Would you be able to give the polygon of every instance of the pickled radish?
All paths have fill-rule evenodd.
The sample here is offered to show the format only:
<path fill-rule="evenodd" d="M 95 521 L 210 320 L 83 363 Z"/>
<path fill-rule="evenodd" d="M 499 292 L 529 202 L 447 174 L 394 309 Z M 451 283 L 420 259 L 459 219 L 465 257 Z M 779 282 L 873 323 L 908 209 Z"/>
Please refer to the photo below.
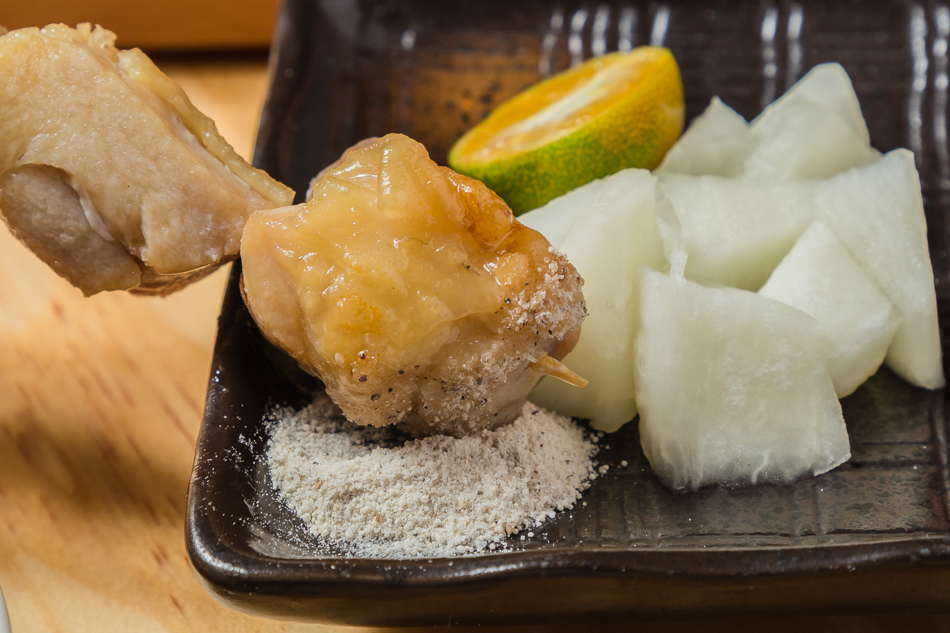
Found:
<path fill-rule="evenodd" d="M 670 487 L 692 489 L 705 485 L 784 481 L 829 470 L 848 458 L 847 436 L 835 398 L 853 393 L 883 362 L 913 385 L 933 389 L 945 385 L 934 287 L 919 180 L 912 153 L 900 149 L 883 156 L 870 146 L 867 128 L 848 76 L 839 65 L 818 66 L 749 125 L 717 98 L 672 149 L 657 172 L 680 220 L 687 259 L 684 278 L 643 273 L 636 383 L 643 449 L 660 479 Z M 734 288 L 757 290 L 757 296 Z"/>
<path fill-rule="evenodd" d="M 838 399 L 853 392 L 884 363 L 914 385 L 933 389 L 944 385 L 933 276 L 928 251 L 920 185 L 912 154 L 902 149 L 883 156 L 870 146 L 868 131 L 850 80 L 838 64 L 816 67 L 750 124 L 717 98 L 677 142 L 657 171 L 658 187 L 644 174 L 621 174 L 588 184 L 522 217 L 549 238 L 583 274 L 590 314 L 577 347 L 563 362 L 591 381 L 586 390 L 567 390 L 543 381 L 529 397 L 549 408 L 592 420 L 592 427 L 612 432 L 638 411 L 643 450 L 658 478 L 670 488 L 690 490 L 713 484 L 783 483 L 828 471 L 850 458 L 849 442 Z"/>
<path fill-rule="evenodd" d="M 920 185 L 913 154 L 902 148 L 891 152 L 875 163 L 842 174 L 833 180 L 820 185 L 815 197 L 816 215 L 830 227 L 864 269 L 872 276 L 897 307 L 903 317 L 884 362 L 909 383 L 932 390 L 945 385 L 942 361 L 934 281 L 927 240 L 927 230 Z"/>
<path fill-rule="evenodd" d="M 822 474 L 849 459 L 849 442 L 841 410 L 825 360 L 825 345 L 816 320 L 800 311 L 763 296 L 731 288 L 707 288 L 693 282 L 646 270 L 641 280 L 642 323 L 637 342 L 636 383 L 642 447 L 657 477 L 670 488 L 693 490 L 709 484 L 739 485 L 768 482 L 787 483 L 807 474 Z"/>
<path fill-rule="evenodd" d="M 657 173 L 671 173 L 733 177 L 737 177 L 748 152 L 749 134 L 749 125 L 744 118 L 715 96 L 705 111 L 692 122 L 684 134 L 672 147 L 657 170 Z"/>
<path fill-rule="evenodd" d="M 829 345 L 829 369 L 839 398 L 846 397 L 879 369 L 901 320 L 900 313 L 873 279 L 855 260 L 830 229 L 822 222 L 815 220 L 804 233 L 787 256 L 781 262 L 759 293 L 801 310 L 815 318 L 822 334 Z"/>
<path fill-rule="evenodd" d="M 672 202 L 682 227 L 686 250 L 689 255 L 685 272 L 688 278 L 751 290 L 758 290 L 812 219 L 812 199 L 817 184 L 810 182 L 771 183 L 749 182 L 714 176 L 696 176 L 664 173 L 660 175 L 660 182 Z"/>
<path fill-rule="evenodd" d="M 595 429 L 613 431 L 636 417 L 637 409 L 634 394 L 634 343 L 637 332 L 639 273 L 642 267 L 665 269 L 668 264 L 662 235 L 663 223 L 672 213 L 667 200 L 660 196 L 656 178 L 647 171 L 630 169 L 591 183 L 519 217 L 524 224 L 539 231 L 570 260 L 585 280 L 584 293 L 588 313 L 578 345 L 561 361 L 569 368 L 590 381 L 586 389 L 566 389 L 555 380 L 543 379 L 528 397 L 531 401 L 546 408 L 589 420 Z"/>
<path fill-rule="evenodd" d="M 696 119 L 669 152 L 658 170 L 665 173 L 724 176 L 769 182 L 827 178 L 847 169 L 873 162 L 881 155 L 870 147 L 868 131 L 847 72 L 838 64 L 822 64 L 812 69 L 783 96 L 765 109 L 751 124 L 715 98 L 705 113 Z"/>

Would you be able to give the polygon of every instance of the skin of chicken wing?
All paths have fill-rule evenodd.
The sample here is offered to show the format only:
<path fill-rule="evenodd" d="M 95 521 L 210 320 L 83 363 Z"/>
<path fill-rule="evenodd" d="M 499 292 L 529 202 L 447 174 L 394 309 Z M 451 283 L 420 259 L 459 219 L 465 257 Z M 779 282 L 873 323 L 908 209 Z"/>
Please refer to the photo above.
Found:
<path fill-rule="evenodd" d="M 55 270 L 88 295 L 105 290 L 128 289 L 145 294 L 166 294 L 236 258 L 245 221 L 251 211 L 291 204 L 294 192 L 241 159 L 215 129 L 214 123 L 192 105 L 182 90 L 137 49 L 117 50 L 112 32 L 83 23 L 75 29 L 57 23 L 41 29 L 30 28 L 0 33 L 0 213 L 14 234 Z"/>

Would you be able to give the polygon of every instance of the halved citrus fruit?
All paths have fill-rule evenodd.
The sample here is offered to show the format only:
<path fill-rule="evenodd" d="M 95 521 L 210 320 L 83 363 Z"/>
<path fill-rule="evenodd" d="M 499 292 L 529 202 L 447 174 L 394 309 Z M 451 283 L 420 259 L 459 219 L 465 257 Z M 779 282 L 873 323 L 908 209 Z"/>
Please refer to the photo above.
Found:
<path fill-rule="evenodd" d="M 643 46 L 628 52 L 617 52 L 595 58 L 534 85 L 500 106 L 454 145 L 448 156 L 449 165 L 457 171 L 482 181 L 502 197 L 517 214 L 530 210 L 587 182 L 629 167 L 655 168 L 682 131 L 684 118 L 683 86 L 676 60 L 667 48 Z"/>

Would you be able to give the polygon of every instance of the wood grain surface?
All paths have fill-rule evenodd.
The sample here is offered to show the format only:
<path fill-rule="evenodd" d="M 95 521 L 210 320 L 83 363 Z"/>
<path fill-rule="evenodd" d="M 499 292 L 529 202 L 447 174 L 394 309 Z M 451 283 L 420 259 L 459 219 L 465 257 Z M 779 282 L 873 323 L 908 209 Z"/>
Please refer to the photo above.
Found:
<path fill-rule="evenodd" d="M 14 633 L 91 632 L 218 632 L 339 631 L 343 628 L 272 621 L 241 614 L 219 604 L 203 590 L 186 558 L 183 533 L 185 497 L 209 369 L 216 318 L 227 270 L 165 299 L 133 297 L 119 292 L 86 298 L 43 265 L 4 230 L 0 228 L 0 578 Z M 257 56 L 158 59 L 158 64 L 183 85 L 198 107 L 210 115 L 239 151 L 248 156 L 266 87 L 265 59 Z M 634 630 L 652 632 L 705 631 L 950 631 L 949 617 L 923 614 L 881 615 L 640 622 L 618 621 L 506 627 L 510 631 Z"/>

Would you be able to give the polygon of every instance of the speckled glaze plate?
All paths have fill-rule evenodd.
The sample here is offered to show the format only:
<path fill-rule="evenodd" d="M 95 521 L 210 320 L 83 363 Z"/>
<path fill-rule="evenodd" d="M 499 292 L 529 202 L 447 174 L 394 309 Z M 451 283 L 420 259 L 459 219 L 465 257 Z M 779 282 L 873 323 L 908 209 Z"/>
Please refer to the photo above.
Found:
<path fill-rule="evenodd" d="M 842 403 L 852 443 L 853 459 L 831 473 L 790 485 L 672 494 L 656 482 L 641 451 L 635 424 L 608 438 L 598 460 L 613 466 L 583 497 L 587 504 L 555 518 L 534 538 L 511 551 L 469 558 L 396 561 L 345 558 L 327 554 L 274 495 L 262 457 L 268 437 L 261 421 L 269 406 L 304 404 L 320 385 L 263 340 L 239 298 L 237 263 L 226 293 L 188 501 L 187 538 L 190 559 L 209 591 L 231 606 L 260 615 L 337 623 L 384 625 L 508 622 L 591 614 L 690 615 L 700 614 L 950 609 L 950 478 L 944 393 L 913 389 L 884 370 Z M 750 119 L 817 62 L 839 61 L 853 77 L 877 149 L 908 147 L 916 152 L 923 185 L 942 324 L 948 297 L 947 217 L 950 210 L 950 150 L 948 146 L 948 47 L 950 11 L 946 5 L 905 2 L 632 2 L 628 3 L 319 1 L 288 0 L 282 11 L 274 48 L 270 94 L 261 123 L 255 163 L 302 193 L 310 178 L 356 140 L 397 130 L 423 142 L 440 163 L 456 138 L 503 100 L 543 76 L 597 53 L 648 43 L 668 45 L 678 59 L 685 83 L 688 120 L 700 113 L 715 94 Z"/>

